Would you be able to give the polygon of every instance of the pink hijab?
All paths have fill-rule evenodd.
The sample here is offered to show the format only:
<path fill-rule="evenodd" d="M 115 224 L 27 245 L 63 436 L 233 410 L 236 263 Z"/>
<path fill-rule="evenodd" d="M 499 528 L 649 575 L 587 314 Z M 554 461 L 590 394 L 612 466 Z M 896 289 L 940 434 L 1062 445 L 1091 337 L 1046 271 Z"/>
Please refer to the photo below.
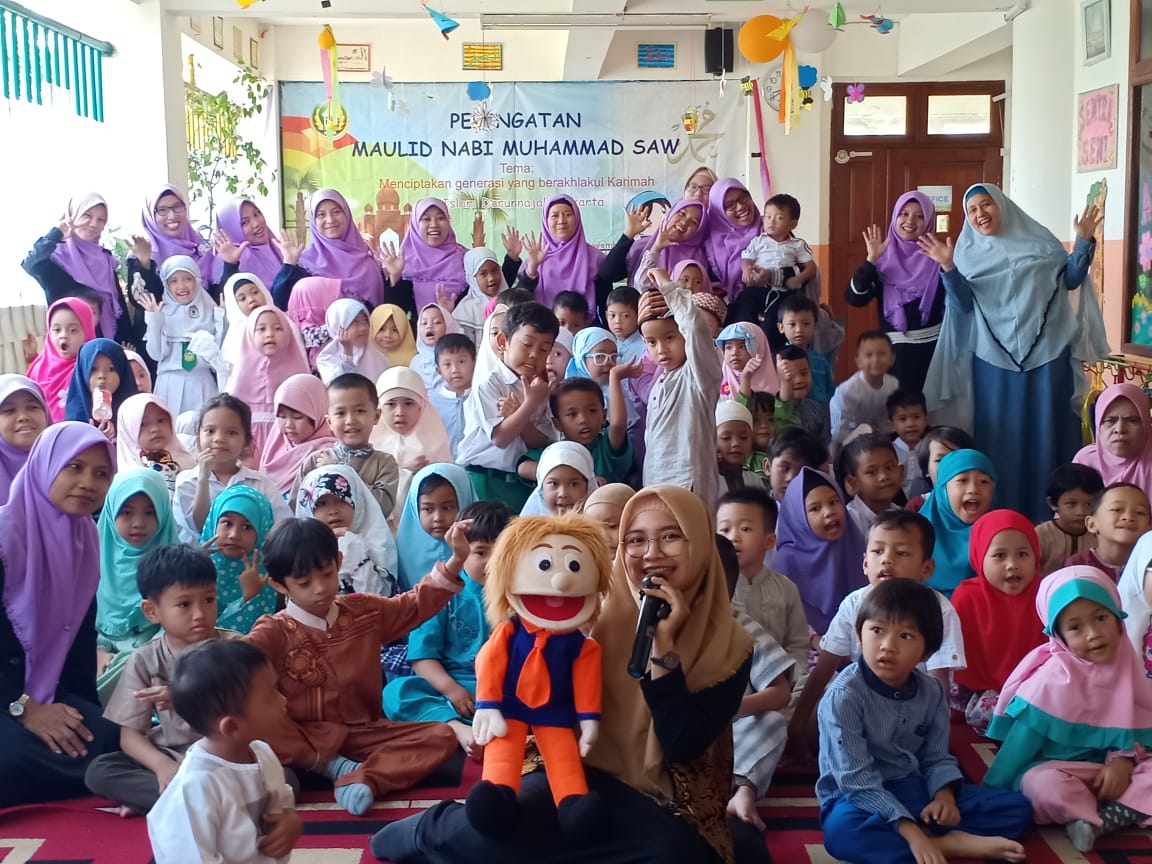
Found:
<path fill-rule="evenodd" d="M 85 341 L 90 341 L 95 338 L 95 322 L 91 307 L 86 301 L 76 298 L 64 298 L 48 306 L 46 315 L 47 331 L 43 351 L 33 360 L 26 375 L 40 386 L 46 399 L 51 421 L 58 422 L 64 419 L 64 405 L 71 377 L 78 357 L 67 359 L 61 356 L 51 338 L 50 330 L 52 316 L 57 309 L 67 307 L 80 319 Z"/>
<path fill-rule="evenodd" d="M 1133 483 L 1148 494 L 1152 494 L 1152 421 L 1149 399 L 1142 389 L 1126 382 L 1107 387 L 1096 401 L 1096 442 L 1082 448 L 1076 455 L 1073 461 L 1096 469 L 1101 475 L 1106 486 L 1120 482 Z M 1126 399 L 1134 405 L 1143 423 L 1145 439 L 1143 450 L 1137 457 L 1125 459 L 1114 455 L 1108 451 L 1102 441 L 1101 423 L 1109 407 L 1119 398 Z"/>
<path fill-rule="evenodd" d="M 1036 599 L 1036 610 L 1049 636 L 1048 641 L 1027 654 L 1005 682 L 996 706 L 995 715 L 1005 715 L 1013 699 L 1019 699 L 1066 723 L 1116 730 L 1152 730 L 1152 685 L 1135 650 L 1121 628 L 1117 652 L 1112 663 L 1105 665 L 1084 660 L 1073 653 L 1055 631 L 1056 620 L 1063 609 L 1076 599 L 1087 598 L 1124 617 L 1117 588 L 1110 578 L 1092 566 L 1073 566 L 1058 570 L 1042 580 Z M 1116 749 L 1132 747 L 1133 739 L 1129 738 Z"/>
<path fill-rule="evenodd" d="M 724 342 L 743 339 L 748 353 L 754 357 L 758 355 L 761 359 L 761 365 L 752 375 L 752 391 L 774 394 L 779 390 L 779 381 L 768 340 L 762 328 L 755 324 L 747 322 L 740 322 L 724 327 L 715 342 L 722 352 Z M 741 374 L 724 363 L 721 398 L 735 399 L 740 390 L 740 382 Z"/>
<path fill-rule="evenodd" d="M 272 406 L 275 401 L 275 394 L 282 383 L 295 374 L 309 372 L 306 356 L 297 330 L 284 312 L 272 306 L 254 308 L 245 321 L 243 338 L 240 351 L 240 361 L 236 366 L 227 388 L 228 392 L 245 402 L 255 409 L 261 406 Z M 255 342 L 255 328 L 260 317 L 266 313 L 275 315 L 285 330 L 286 344 L 271 356 L 264 355 Z"/>
<path fill-rule="evenodd" d="M 341 296 L 341 280 L 333 278 L 312 276 L 300 279 L 293 287 L 287 306 L 287 315 L 300 330 L 308 356 L 309 363 L 314 369 L 317 356 L 321 349 L 331 340 L 326 325 L 326 314 L 330 305 Z"/>
<path fill-rule="evenodd" d="M 315 430 L 309 438 L 296 444 L 290 444 L 277 422 L 274 427 L 265 445 L 260 461 L 260 470 L 271 478 L 281 492 L 289 492 L 298 476 L 300 469 L 307 457 L 318 450 L 332 446 L 335 442 L 327 420 L 328 401 L 326 388 L 320 380 L 310 374 L 300 373 L 289 376 L 277 389 L 274 400 L 275 411 L 284 406 L 304 415 L 315 424 Z"/>
<path fill-rule="evenodd" d="M 416 308 L 421 309 L 431 303 L 436 303 L 436 285 L 443 285 L 447 293 L 454 297 L 463 293 L 467 287 L 464 264 L 465 247 L 458 243 L 450 222 L 450 212 L 447 204 L 442 199 L 430 197 L 419 200 L 411 213 L 408 227 L 401 245 L 401 251 L 405 260 L 403 278 L 412 281 Z M 419 219 L 431 207 L 438 207 L 449 221 L 447 233 L 439 247 L 428 244 L 419 233 Z"/>

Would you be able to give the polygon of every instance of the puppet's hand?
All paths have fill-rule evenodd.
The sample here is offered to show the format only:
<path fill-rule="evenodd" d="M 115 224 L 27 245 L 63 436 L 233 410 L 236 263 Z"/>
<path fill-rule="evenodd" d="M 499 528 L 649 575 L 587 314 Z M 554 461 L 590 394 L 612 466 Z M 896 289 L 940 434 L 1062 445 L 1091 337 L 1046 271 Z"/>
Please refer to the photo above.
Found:
<path fill-rule="evenodd" d="M 579 724 L 580 729 L 579 748 L 581 757 L 586 757 L 596 742 L 598 737 L 598 733 L 600 721 L 595 719 L 580 719 Z"/>
<path fill-rule="evenodd" d="M 472 728 L 473 736 L 477 744 L 484 746 L 491 742 L 495 737 L 504 737 L 508 731 L 506 722 L 500 710 L 492 708 L 477 708 L 472 719 Z"/>

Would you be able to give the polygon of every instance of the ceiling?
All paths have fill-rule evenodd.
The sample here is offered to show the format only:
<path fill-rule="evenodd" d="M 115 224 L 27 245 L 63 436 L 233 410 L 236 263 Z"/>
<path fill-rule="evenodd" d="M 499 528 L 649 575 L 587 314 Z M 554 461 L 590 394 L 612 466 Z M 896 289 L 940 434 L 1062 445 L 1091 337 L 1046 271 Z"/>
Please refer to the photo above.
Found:
<path fill-rule="evenodd" d="M 803 2 L 768 3 L 763 0 L 430 0 L 432 6 L 442 9 L 456 19 L 478 18 L 489 15 L 576 15 L 600 13 L 671 16 L 710 16 L 708 23 L 741 22 L 755 15 L 803 8 Z M 265 22 L 286 24 L 318 19 L 355 18 L 389 19 L 400 18 L 417 18 L 426 15 L 418 0 L 331 0 L 330 8 L 323 8 L 320 0 L 260 0 L 246 10 L 240 10 L 236 0 L 161 0 L 162 7 L 175 14 L 251 17 Z M 881 11 L 890 17 L 921 13 L 1004 11 L 1017 4 L 1010 0 L 856 0 L 841 0 L 849 18 Z"/>

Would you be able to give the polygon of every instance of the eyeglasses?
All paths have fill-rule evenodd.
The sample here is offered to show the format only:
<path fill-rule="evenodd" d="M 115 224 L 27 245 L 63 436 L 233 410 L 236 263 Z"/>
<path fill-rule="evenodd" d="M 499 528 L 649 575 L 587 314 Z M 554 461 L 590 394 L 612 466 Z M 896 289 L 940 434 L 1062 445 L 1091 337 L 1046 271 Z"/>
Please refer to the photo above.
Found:
<path fill-rule="evenodd" d="M 619 355 L 615 353 L 593 353 L 584 355 L 585 360 L 595 366 L 601 366 L 614 365 L 618 360 Z"/>
<path fill-rule="evenodd" d="M 158 207 L 155 209 L 154 214 L 159 217 L 168 216 L 170 215 L 181 216 L 186 213 L 186 207 L 183 205 L 173 205 L 175 206 Z"/>
<path fill-rule="evenodd" d="M 750 195 L 741 195 L 729 203 L 725 204 L 724 209 L 726 212 L 730 212 L 742 207 L 752 207 L 753 201 Z"/>
<path fill-rule="evenodd" d="M 686 191 L 691 193 L 702 192 L 706 193 L 710 192 L 713 184 L 707 184 L 703 185 L 692 182 L 686 187 Z"/>
<path fill-rule="evenodd" d="M 641 558 L 646 554 L 651 544 L 655 544 L 660 553 L 670 557 L 679 556 L 687 542 L 686 538 L 678 532 L 668 531 L 658 537 L 648 538 L 641 535 L 631 535 L 626 537 L 624 541 L 625 552 L 627 556 L 634 558 Z"/>

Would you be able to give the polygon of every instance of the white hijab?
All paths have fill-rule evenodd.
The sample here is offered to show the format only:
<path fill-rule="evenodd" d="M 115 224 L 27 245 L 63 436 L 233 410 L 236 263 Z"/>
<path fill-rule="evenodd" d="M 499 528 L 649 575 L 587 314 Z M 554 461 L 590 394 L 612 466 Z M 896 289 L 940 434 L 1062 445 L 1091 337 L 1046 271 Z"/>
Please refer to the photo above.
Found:
<path fill-rule="evenodd" d="M 1145 639 L 1152 622 L 1152 606 L 1149 602 L 1146 584 L 1146 570 L 1152 563 L 1152 530 L 1142 536 L 1137 542 L 1124 567 L 1117 586 L 1121 599 L 1121 606 L 1128 616 L 1124 621 L 1127 635 L 1141 660 L 1145 662 Z"/>
<path fill-rule="evenodd" d="M 599 487 L 594 464 L 590 451 L 584 445 L 570 441 L 560 441 L 551 444 L 543 450 L 537 465 L 536 476 L 537 484 L 521 511 L 521 515 L 556 515 L 544 502 L 541 491 L 541 485 L 553 470 L 561 466 L 571 467 L 581 473 L 588 482 L 588 496 Z"/>
<path fill-rule="evenodd" d="M 339 298 L 330 305 L 325 316 L 325 325 L 332 339 L 321 350 L 316 358 L 316 369 L 322 381 L 327 384 L 343 372 L 354 371 L 374 381 L 389 368 L 388 359 L 379 351 L 371 337 L 364 349 L 354 349 L 354 353 L 350 358 L 344 354 L 336 337 L 339 332 L 349 326 L 361 314 L 368 316 L 368 309 L 362 302 L 351 298 Z M 352 368 L 348 368 L 350 361 Z"/>
<path fill-rule="evenodd" d="M 222 346 L 222 354 L 226 362 L 234 365 L 239 362 L 241 345 L 246 317 L 239 307 L 235 294 L 240 282 L 251 282 L 263 296 L 258 306 L 270 306 L 274 305 L 270 292 L 256 274 L 241 272 L 233 275 L 226 282 L 221 292 L 227 327 Z"/>

